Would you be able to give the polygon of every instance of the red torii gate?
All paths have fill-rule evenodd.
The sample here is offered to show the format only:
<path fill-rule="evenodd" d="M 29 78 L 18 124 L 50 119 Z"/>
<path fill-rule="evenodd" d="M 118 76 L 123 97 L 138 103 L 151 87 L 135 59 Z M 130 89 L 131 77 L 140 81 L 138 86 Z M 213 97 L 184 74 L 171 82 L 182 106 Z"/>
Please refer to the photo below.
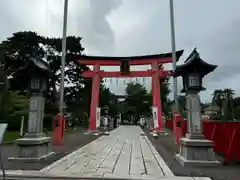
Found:
<path fill-rule="evenodd" d="M 76 61 L 77 64 L 93 65 L 94 69 L 92 70 L 86 71 L 82 73 L 82 77 L 89 77 L 93 79 L 92 86 L 91 104 L 90 111 L 90 131 L 96 131 L 96 109 L 99 104 L 99 97 L 100 83 L 101 79 L 107 77 L 107 78 L 114 77 L 152 77 L 152 89 L 153 107 L 157 107 L 158 127 L 157 131 L 163 131 L 162 110 L 161 104 L 160 89 L 160 80 L 173 75 L 172 71 L 165 70 L 161 67 L 159 65 L 172 62 L 172 53 L 167 53 L 163 54 L 159 54 L 141 56 L 121 57 L 115 57 L 93 56 L 80 56 Z M 143 71 L 129 71 L 128 73 L 124 73 L 116 71 L 108 72 L 100 70 L 100 66 L 120 66 L 123 61 L 127 62 L 130 65 L 151 65 L 151 69 Z M 180 58 L 184 51 L 182 50 L 176 52 L 176 56 L 177 60 Z"/>

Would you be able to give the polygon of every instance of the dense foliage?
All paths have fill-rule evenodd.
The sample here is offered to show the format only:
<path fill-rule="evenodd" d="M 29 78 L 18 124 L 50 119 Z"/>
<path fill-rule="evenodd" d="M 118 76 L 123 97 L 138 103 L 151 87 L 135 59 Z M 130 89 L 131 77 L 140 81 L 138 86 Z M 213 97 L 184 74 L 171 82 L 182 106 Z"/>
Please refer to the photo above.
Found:
<path fill-rule="evenodd" d="M 51 71 L 53 75 L 49 78 L 47 96 L 45 103 L 45 108 L 44 127 L 50 129 L 52 125 L 52 119 L 58 113 L 59 92 L 61 60 L 61 38 L 52 38 L 41 36 L 35 32 L 27 31 L 22 32 L 15 32 L 12 36 L 1 42 L 0 47 L 0 115 L 0 119 L 9 121 L 9 128 L 15 130 L 20 128 L 20 121 L 23 116 L 27 121 L 28 117 L 29 95 L 28 86 L 29 80 L 24 73 L 16 73 L 19 68 L 24 66 L 30 58 L 40 58 L 48 62 Z M 80 119 L 82 124 L 88 124 L 92 87 L 92 79 L 83 78 L 80 73 L 89 69 L 86 65 L 78 65 L 74 63 L 76 57 L 83 54 L 84 49 L 81 44 L 81 37 L 69 36 L 67 39 L 67 46 L 65 76 L 65 94 L 66 112 L 69 116 L 70 120 Z M 112 92 L 101 82 L 99 106 L 102 107 L 107 107 L 110 115 L 114 116 L 120 112 L 125 112 L 132 113 L 136 116 L 143 114 L 151 114 L 152 99 L 151 92 L 147 92 L 144 86 L 140 84 L 135 84 L 131 83 L 127 85 L 126 92 L 126 100 L 121 104 Z M 168 100 L 167 96 L 169 92 L 167 84 L 164 84 L 161 88 L 161 95 L 164 111 L 168 111 Z"/>
<path fill-rule="evenodd" d="M 56 114 L 58 110 L 59 92 L 58 88 L 60 83 L 61 51 L 61 38 L 49 38 L 41 36 L 34 32 L 18 32 L 13 34 L 13 36 L 6 39 L 0 44 L 0 48 L 2 63 L 4 67 L 0 72 L 6 74 L 9 86 L 4 88 L 9 90 L 6 97 L 8 97 L 4 104 L 5 109 L 1 108 L 0 118 L 17 121 L 19 125 L 20 121 L 20 116 L 27 116 L 28 108 L 25 104 L 28 104 L 28 99 L 29 95 L 28 91 L 28 78 L 22 74 L 16 73 L 18 69 L 26 64 L 30 57 L 36 58 L 40 57 L 49 63 L 50 70 L 54 75 L 49 79 L 48 86 L 48 91 L 45 106 L 45 121 L 48 127 L 51 127 L 52 119 Z M 80 118 L 89 112 L 89 107 L 91 88 L 91 79 L 82 79 L 81 72 L 89 69 L 84 65 L 76 65 L 74 61 L 77 55 L 82 55 L 84 49 L 81 45 L 81 37 L 69 36 L 71 37 L 67 37 L 67 47 L 65 75 L 65 98 L 67 110 L 66 111 L 73 117 L 78 117 Z M 104 91 L 107 91 L 103 88 L 100 88 Z M 21 103 L 21 107 L 17 105 Z"/>
<path fill-rule="evenodd" d="M 237 121 L 235 120 L 240 120 L 240 116 L 239 112 L 240 104 L 239 97 L 234 98 L 233 96 L 235 95 L 234 90 L 227 88 L 225 89 L 216 89 L 213 93 L 212 104 L 216 105 L 219 109 L 219 111 L 216 117 L 214 118 L 216 119 L 232 121 L 232 120 Z"/>

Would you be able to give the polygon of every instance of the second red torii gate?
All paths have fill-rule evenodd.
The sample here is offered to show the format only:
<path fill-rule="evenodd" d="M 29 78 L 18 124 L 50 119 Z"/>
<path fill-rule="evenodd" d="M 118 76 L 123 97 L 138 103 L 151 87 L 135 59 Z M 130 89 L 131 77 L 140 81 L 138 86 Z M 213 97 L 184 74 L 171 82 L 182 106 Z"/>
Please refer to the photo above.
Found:
<path fill-rule="evenodd" d="M 93 56 L 81 56 L 77 58 L 76 63 L 78 64 L 93 65 L 94 68 L 95 69 L 83 72 L 81 76 L 91 78 L 93 79 L 92 86 L 91 104 L 90 111 L 90 121 L 89 127 L 90 131 L 96 131 L 96 114 L 97 108 L 99 104 L 99 97 L 100 83 L 101 79 L 107 77 L 107 78 L 114 77 L 152 77 L 152 90 L 153 106 L 157 109 L 158 125 L 157 131 L 163 131 L 162 110 L 160 92 L 160 85 L 159 80 L 164 79 L 169 76 L 172 76 L 172 72 L 164 69 L 159 65 L 172 62 L 172 53 L 166 53 L 164 54 L 160 54 L 140 56 L 122 57 L 115 57 Z M 143 71 L 131 71 L 127 73 L 123 73 L 116 71 L 108 72 L 100 70 L 100 66 L 120 66 L 122 61 L 128 61 L 128 65 L 151 65 L 151 69 Z M 180 58 L 184 51 L 182 50 L 176 52 L 177 61 Z"/>

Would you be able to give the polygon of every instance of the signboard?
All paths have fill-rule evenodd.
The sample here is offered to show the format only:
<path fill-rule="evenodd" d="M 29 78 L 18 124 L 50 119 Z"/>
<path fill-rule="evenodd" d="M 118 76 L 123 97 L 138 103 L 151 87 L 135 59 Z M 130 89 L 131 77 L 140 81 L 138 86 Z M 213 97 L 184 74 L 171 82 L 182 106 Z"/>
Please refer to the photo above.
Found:
<path fill-rule="evenodd" d="M 158 111 L 157 107 L 152 107 L 152 111 L 153 121 L 154 128 L 158 128 Z"/>
<path fill-rule="evenodd" d="M 122 121 L 122 116 L 120 112 L 118 121 L 119 125 Z"/>
<path fill-rule="evenodd" d="M 104 123 L 103 121 L 104 127 L 104 129 L 106 129 L 108 125 L 108 117 L 104 117 Z"/>
<path fill-rule="evenodd" d="M 101 109 L 98 107 L 96 107 L 96 128 L 99 128 L 100 126 L 101 113 Z"/>
<path fill-rule="evenodd" d="M 4 134 L 7 128 L 7 125 L 9 124 L 1 123 L 0 126 L 0 143 L 2 143 Z"/>

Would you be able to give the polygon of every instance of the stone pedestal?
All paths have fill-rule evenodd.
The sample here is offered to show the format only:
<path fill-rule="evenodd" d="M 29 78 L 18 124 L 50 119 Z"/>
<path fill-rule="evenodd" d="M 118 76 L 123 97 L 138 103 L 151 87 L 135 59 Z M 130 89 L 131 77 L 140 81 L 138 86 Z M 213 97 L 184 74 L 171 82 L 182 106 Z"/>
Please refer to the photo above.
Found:
<path fill-rule="evenodd" d="M 18 153 L 17 157 L 12 157 L 8 159 L 11 160 L 17 160 L 28 161 L 33 162 L 43 160 L 47 158 L 54 153 L 52 152 L 50 152 L 49 143 L 51 138 L 49 137 L 41 137 L 31 138 L 26 137 L 18 139 L 14 142 L 17 144 L 18 148 Z"/>
<path fill-rule="evenodd" d="M 195 92 L 191 92 L 187 94 L 186 99 L 187 121 L 188 119 L 188 134 L 186 134 L 186 137 L 180 139 L 180 153 L 176 155 L 176 159 L 184 166 L 214 166 L 219 164 L 219 161 L 216 160 L 214 151 L 213 150 L 213 142 L 209 140 L 208 141 L 202 133 L 202 124 L 200 114 L 200 99 L 199 95 Z"/>
<path fill-rule="evenodd" d="M 186 166 L 191 166 L 189 167 L 196 166 L 214 166 L 220 164 L 219 161 L 217 161 L 215 157 L 215 153 L 213 151 L 213 142 L 203 138 L 199 139 L 190 139 L 186 137 L 180 139 L 180 153 L 176 155 L 176 159 L 180 162 L 181 165 Z"/>
<path fill-rule="evenodd" d="M 17 139 L 15 142 L 18 147 L 18 156 L 16 157 L 12 157 L 9 159 L 13 160 L 17 160 L 36 161 L 41 160 L 46 158 L 53 153 L 49 151 L 49 143 L 51 139 L 50 137 L 45 137 L 42 130 L 43 128 L 44 106 L 44 97 L 40 94 L 33 94 L 31 98 L 30 99 L 29 112 L 28 129 L 26 133 L 23 138 Z"/>

